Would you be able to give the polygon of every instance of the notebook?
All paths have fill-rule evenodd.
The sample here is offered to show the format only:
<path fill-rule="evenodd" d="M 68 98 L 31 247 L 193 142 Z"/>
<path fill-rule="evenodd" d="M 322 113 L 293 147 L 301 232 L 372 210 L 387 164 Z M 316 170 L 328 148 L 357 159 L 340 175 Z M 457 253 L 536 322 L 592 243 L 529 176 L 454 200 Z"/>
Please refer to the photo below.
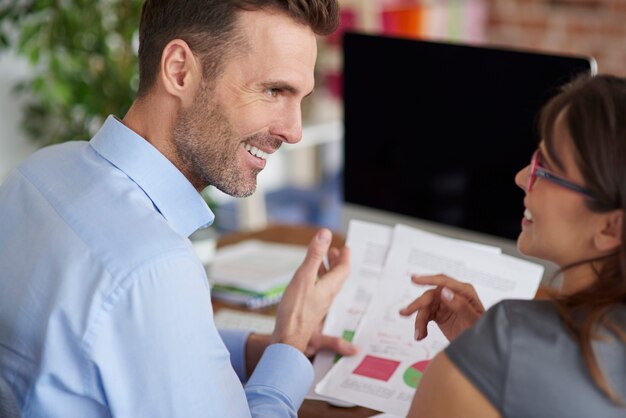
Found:
<path fill-rule="evenodd" d="M 275 243 L 257 240 L 247 240 L 218 250 L 213 261 L 207 268 L 207 275 L 212 286 L 212 297 L 223 302 L 246 306 L 251 309 L 258 308 L 278 303 L 286 287 L 305 257 L 307 248 L 305 246 Z"/>

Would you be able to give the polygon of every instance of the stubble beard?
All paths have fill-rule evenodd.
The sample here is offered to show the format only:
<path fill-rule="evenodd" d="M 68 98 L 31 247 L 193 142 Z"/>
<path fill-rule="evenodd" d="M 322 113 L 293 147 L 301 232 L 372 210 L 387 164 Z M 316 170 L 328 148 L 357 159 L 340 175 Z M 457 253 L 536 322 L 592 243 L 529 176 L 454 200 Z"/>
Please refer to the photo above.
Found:
<path fill-rule="evenodd" d="M 172 142 L 175 154 L 181 170 L 197 189 L 202 189 L 210 185 L 229 195 L 236 197 L 247 197 L 256 191 L 256 178 L 261 169 L 247 167 L 241 168 L 238 161 L 239 149 L 244 141 L 248 140 L 255 136 L 244 138 L 237 138 L 233 128 L 220 105 L 210 99 L 210 92 L 208 87 L 201 87 L 190 109 L 183 109 L 178 113 L 177 122 L 172 133 Z"/>

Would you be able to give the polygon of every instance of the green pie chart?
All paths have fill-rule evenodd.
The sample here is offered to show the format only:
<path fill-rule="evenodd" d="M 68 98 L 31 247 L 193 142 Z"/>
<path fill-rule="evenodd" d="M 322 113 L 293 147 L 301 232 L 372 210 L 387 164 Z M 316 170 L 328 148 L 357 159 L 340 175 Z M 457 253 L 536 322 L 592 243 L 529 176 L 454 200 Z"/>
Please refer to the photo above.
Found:
<path fill-rule="evenodd" d="M 415 363 L 405 370 L 403 377 L 404 382 L 410 387 L 416 389 L 430 360 L 426 360 Z"/>

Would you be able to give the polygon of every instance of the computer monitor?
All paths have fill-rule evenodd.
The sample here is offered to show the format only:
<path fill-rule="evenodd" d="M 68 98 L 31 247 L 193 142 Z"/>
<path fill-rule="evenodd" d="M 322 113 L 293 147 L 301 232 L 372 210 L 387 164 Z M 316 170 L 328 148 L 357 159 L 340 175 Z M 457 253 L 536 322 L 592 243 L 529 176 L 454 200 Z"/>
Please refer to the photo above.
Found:
<path fill-rule="evenodd" d="M 447 235 L 462 236 L 467 231 L 512 242 L 519 235 L 523 213 L 523 191 L 514 184 L 514 175 L 528 163 L 539 142 L 536 120 L 540 108 L 561 86 L 580 73 L 596 73 L 595 60 L 586 57 L 558 55 L 499 48 L 440 43 L 352 33 L 344 35 L 344 126 L 345 132 L 343 185 L 344 211 L 348 217 L 368 218 L 364 213 L 393 215 L 397 220 L 422 220 L 428 225 L 455 232 Z"/>

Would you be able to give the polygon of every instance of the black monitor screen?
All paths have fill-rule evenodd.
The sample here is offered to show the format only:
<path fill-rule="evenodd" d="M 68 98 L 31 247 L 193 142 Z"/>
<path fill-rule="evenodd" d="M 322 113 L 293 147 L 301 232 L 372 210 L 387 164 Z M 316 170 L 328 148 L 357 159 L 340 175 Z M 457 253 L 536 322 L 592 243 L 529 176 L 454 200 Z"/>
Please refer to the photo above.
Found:
<path fill-rule="evenodd" d="M 541 107 L 562 85 L 581 73 L 593 71 L 594 61 L 587 58 L 554 55 L 348 33 L 344 36 L 344 120 L 345 134 L 344 197 L 346 202 L 401 214 L 507 238 L 517 238 L 523 213 L 523 191 L 514 184 L 514 175 L 528 163 L 538 144 L 536 118 Z"/>

